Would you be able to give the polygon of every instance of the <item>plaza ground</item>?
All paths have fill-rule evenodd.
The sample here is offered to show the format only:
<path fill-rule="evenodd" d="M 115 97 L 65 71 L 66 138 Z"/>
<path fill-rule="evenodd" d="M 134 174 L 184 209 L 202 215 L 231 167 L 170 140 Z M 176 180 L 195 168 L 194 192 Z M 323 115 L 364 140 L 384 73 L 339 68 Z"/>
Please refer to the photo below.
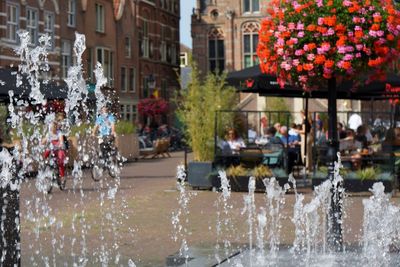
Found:
<path fill-rule="evenodd" d="M 178 201 L 179 193 L 176 189 L 176 166 L 183 162 L 183 152 L 174 152 L 171 158 L 149 159 L 126 164 L 123 170 L 118 191 L 113 199 L 115 182 L 110 178 L 100 182 L 95 182 L 90 178 L 88 170 L 84 170 L 83 178 L 79 180 L 68 179 L 66 192 L 62 192 L 55 188 L 51 196 L 43 195 L 36 190 L 34 179 L 24 182 L 21 193 L 21 220 L 22 266 L 43 266 L 46 261 L 52 266 L 64 266 L 66 262 L 70 267 L 73 263 L 84 262 L 85 258 L 89 259 L 88 266 L 99 266 L 97 259 L 101 257 L 110 259 L 108 266 L 126 266 L 130 258 L 138 266 L 164 266 L 166 257 L 177 252 L 180 247 L 180 242 L 174 242 L 172 238 L 174 232 L 171 221 L 172 213 L 179 208 Z M 217 241 L 216 236 L 217 211 L 222 209 L 216 205 L 220 193 L 204 190 L 192 191 L 188 188 L 190 196 L 188 217 L 180 220 L 187 232 L 187 242 L 190 247 L 214 248 Z M 344 218 L 345 242 L 351 244 L 357 243 L 361 234 L 363 212 L 362 199 L 370 195 L 366 193 L 351 196 L 346 199 L 346 217 Z M 246 193 L 233 192 L 229 202 L 232 206 L 230 217 L 235 230 L 230 232 L 228 238 L 237 245 L 248 244 L 246 217 L 242 213 L 244 205 L 243 197 Z M 285 196 L 286 203 L 282 212 L 283 218 L 281 237 L 281 244 L 292 244 L 294 237 L 294 226 L 291 220 L 295 198 L 293 192 Z M 265 194 L 256 193 L 257 210 L 265 204 Z M 311 189 L 305 188 L 299 190 L 306 195 L 306 203 L 313 197 Z M 115 257 L 120 252 L 120 260 L 118 264 L 114 263 Z M 399 198 L 394 197 L 393 202 L 400 203 Z"/>

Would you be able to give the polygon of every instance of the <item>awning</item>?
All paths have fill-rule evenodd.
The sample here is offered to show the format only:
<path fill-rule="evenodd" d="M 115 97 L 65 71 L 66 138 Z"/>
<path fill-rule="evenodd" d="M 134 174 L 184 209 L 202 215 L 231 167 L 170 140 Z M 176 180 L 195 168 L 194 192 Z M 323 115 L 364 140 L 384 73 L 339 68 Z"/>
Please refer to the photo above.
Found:
<path fill-rule="evenodd" d="M 248 93 L 257 93 L 262 96 L 271 96 L 288 97 L 292 98 L 296 97 L 303 98 L 328 98 L 327 85 L 323 85 L 317 90 L 310 92 L 306 92 L 300 88 L 288 85 L 281 88 L 277 81 L 276 76 L 262 73 L 259 65 L 258 65 L 238 71 L 228 73 L 227 80 L 228 84 L 237 88 L 239 92 Z M 393 74 L 388 74 L 385 81 L 375 81 L 365 85 L 355 87 L 351 81 L 346 81 L 339 85 L 337 89 L 337 99 L 348 99 L 369 100 L 373 99 L 377 100 L 395 98 L 399 98 L 399 93 L 387 91 L 387 87 L 400 87 L 400 76 Z"/>

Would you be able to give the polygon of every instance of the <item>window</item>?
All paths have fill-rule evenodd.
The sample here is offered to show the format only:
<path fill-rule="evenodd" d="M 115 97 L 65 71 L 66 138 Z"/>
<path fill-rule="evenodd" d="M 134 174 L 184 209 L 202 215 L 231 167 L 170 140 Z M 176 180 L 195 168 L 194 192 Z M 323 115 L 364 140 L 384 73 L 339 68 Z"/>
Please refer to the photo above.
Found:
<path fill-rule="evenodd" d="M 165 33 L 166 31 L 165 26 L 161 26 L 161 42 L 160 49 L 161 61 L 165 62 L 167 59 L 167 49 L 165 39 Z"/>
<path fill-rule="evenodd" d="M 125 37 L 125 57 L 127 58 L 131 58 L 131 41 L 130 37 Z"/>
<path fill-rule="evenodd" d="M 53 12 L 45 11 L 44 14 L 44 33 L 49 35 L 51 39 L 51 47 L 54 48 L 54 14 Z"/>
<path fill-rule="evenodd" d="M 104 33 L 104 9 L 103 5 L 95 3 L 96 22 L 96 31 L 99 32 Z"/>
<path fill-rule="evenodd" d="M 94 72 L 93 65 L 94 65 L 93 60 L 93 49 L 91 48 L 87 48 L 87 59 L 86 63 L 87 65 L 87 69 L 88 73 L 87 73 L 89 80 L 89 82 L 93 82 L 94 78 L 94 75 L 93 70 Z"/>
<path fill-rule="evenodd" d="M 148 77 L 146 76 L 147 77 L 143 77 L 143 98 L 145 98 L 149 97 L 149 92 Z"/>
<path fill-rule="evenodd" d="M 224 50 L 224 40 L 218 39 L 210 39 L 209 42 L 209 70 L 212 72 L 216 72 L 218 69 L 218 72 L 223 72 L 225 67 Z"/>
<path fill-rule="evenodd" d="M 61 43 L 61 72 L 62 78 L 66 78 L 68 75 L 68 70 L 71 65 L 72 58 L 71 54 L 72 54 L 71 44 L 70 41 L 63 40 Z"/>
<path fill-rule="evenodd" d="M 182 53 L 180 56 L 180 66 L 182 67 L 186 67 L 188 65 L 187 58 L 187 53 Z"/>
<path fill-rule="evenodd" d="M 120 116 L 122 120 L 131 121 L 131 122 L 136 120 L 136 105 L 126 104 L 121 104 L 120 107 Z"/>
<path fill-rule="evenodd" d="M 128 70 L 124 67 L 121 67 L 121 91 L 126 92 L 127 90 L 127 77 L 126 70 Z"/>
<path fill-rule="evenodd" d="M 243 6 L 244 4 L 243 9 L 245 13 L 257 12 L 261 11 L 260 10 L 259 0 L 242 0 L 244 1 Z"/>
<path fill-rule="evenodd" d="M 19 28 L 19 22 L 18 24 L 19 18 L 19 6 L 16 4 L 7 2 L 6 7 L 7 22 L 6 31 L 6 38 L 11 41 L 16 42 L 17 42 L 17 32 Z"/>
<path fill-rule="evenodd" d="M 32 45 L 36 45 L 37 41 L 38 31 L 38 12 L 36 9 L 28 8 L 26 10 L 26 28 L 30 35 L 30 40 Z"/>
<path fill-rule="evenodd" d="M 163 79 L 161 82 L 161 97 L 165 99 L 169 98 L 168 97 L 167 85 L 167 81 Z"/>
<path fill-rule="evenodd" d="M 209 31 L 208 40 L 209 38 L 208 45 L 208 53 L 209 67 L 209 71 L 213 72 L 215 73 L 218 69 L 218 74 L 224 71 L 225 67 L 224 44 L 224 39 L 223 41 L 224 36 L 222 30 L 219 28 L 213 28 Z"/>
<path fill-rule="evenodd" d="M 142 40 L 141 49 L 141 55 L 146 58 L 150 57 L 149 56 L 149 45 L 148 28 L 148 21 L 145 21 L 144 19 L 143 24 Z"/>
<path fill-rule="evenodd" d="M 76 23 L 76 0 L 68 0 L 68 8 L 67 12 L 68 16 L 67 19 L 67 25 L 71 27 L 75 27 Z"/>
<path fill-rule="evenodd" d="M 259 38 L 258 33 L 259 29 L 259 25 L 251 22 L 252 23 L 248 23 L 244 24 L 243 29 L 243 57 L 244 55 L 243 62 L 244 62 L 243 67 L 246 68 L 256 65 L 259 61 L 256 51 L 257 51 L 258 41 Z"/>
<path fill-rule="evenodd" d="M 131 92 L 135 92 L 136 90 L 136 69 L 134 68 L 130 68 L 129 80 L 130 84 L 129 91 Z"/>
<path fill-rule="evenodd" d="M 112 87 L 114 83 L 114 79 L 113 60 L 113 51 L 112 53 L 109 49 L 103 48 L 97 48 L 97 61 L 101 63 L 103 67 L 104 73 L 104 75 L 107 79 L 107 85 L 111 87 Z"/>

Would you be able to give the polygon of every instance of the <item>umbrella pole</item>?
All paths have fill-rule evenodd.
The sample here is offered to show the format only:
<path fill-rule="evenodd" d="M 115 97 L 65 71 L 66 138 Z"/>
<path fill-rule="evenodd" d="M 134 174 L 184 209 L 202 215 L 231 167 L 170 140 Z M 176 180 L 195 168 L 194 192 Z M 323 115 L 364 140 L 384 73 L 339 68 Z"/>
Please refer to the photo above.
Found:
<path fill-rule="evenodd" d="M 341 204 L 342 196 L 342 192 L 340 191 L 341 183 L 334 180 L 334 165 L 337 158 L 338 147 L 337 118 L 337 97 L 336 78 L 332 78 L 328 80 L 328 114 L 329 118 L 328 125 L 329 128 L 328 133 L 329 144 L 328 153 L 328 178 L 332 183 L 331 194 L 332 192 L 331 204 L 328 221 L 330 230 L 328 234 L 328 244 L 331 250 L 336 251 L 342 251 L 343 240 L 342 235 L 342 226 L 341 222 L 342 218 L 342 208 Z"/>

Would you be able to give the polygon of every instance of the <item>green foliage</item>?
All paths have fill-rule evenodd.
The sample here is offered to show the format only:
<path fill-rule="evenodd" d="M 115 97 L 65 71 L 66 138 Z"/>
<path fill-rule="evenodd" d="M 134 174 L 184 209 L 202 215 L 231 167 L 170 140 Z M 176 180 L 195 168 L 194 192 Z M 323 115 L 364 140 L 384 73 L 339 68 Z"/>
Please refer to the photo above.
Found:
<path fill-rule="evenodd" d="M 132 122 L 128 121 L 118 121 L 116 124 L 116 129 L 115 129 L 117 134 L 131 134 L 135 132 L 135 126 Z"/>
<path fill-rule="evenodd" d="M 94 126 L 93 124 L 84 123 L 84 124 L 79 125 L 75 125 L 71 126 L 70 132 L 69 136 L 75 136 L 77 135 L 82 136 L 87 134 L 91 134 L 92 130 Z"/>
<path fill-rule="evenodd" d="M 367 168 L 361 169 L 356 172 L 356 176 L 361 180 L 377 180 L 380 175 L 381 171 L 379 168 L 369 167 Z"/>
<path fill-rule="evenodd" d="M 8 113 L 6 105 L 0 104 L 0 139 L 3 139 L 3 141 L 8 142 L 10 142 L 11 138 L 8 134 L 9 128 L 9 127 L 6 121 L 7 119 Z"/>
<path fill-rule="evenodd" d="M 262 164 L 260 165 L 259 165 L 252 170 L 252 175 L 256 178 L 268 178 L 273 176 L 273 174 L 271 170 L 266 166 Z"/>
<path fill-rule="evenodd" d="M 283 125 L 290 124 L 293 120 L 290 109 L 286 102 L 284 98 L 280 97 L 267 97 L 266 100 L 266 111 L 280 111 L 271 113 L 271 121 L 269 122 L 272 126 L 275 123 L 279 122 Z"/>
<path fill-rule="evenodd" d="M 241 165 L 233 166 L 233 165 L 226 169 L 226 173 L 228 177 L 232 177 L 245 176 L 249 174 L 248 170 Z"/>
<path fill-rule="evenodd" d="M 225 75 L 221 76 L 217 76 L 213 74 L 208 74 L 202 83 L 199 71 L 195 63 L 192 63 L 191 81 L 186 90 L 180 90 L 181 95 L 177 96 L 177 114 L 179 119 L 184 123 L 185 135 L 188 143 L 192 149 L 194 154 L 194 160 L 199 161 L 209 161 L 213 159 L 214 153 L 214 129 L 216 110 L 230 110 L 234 108 L 236 103 L 235 90 L 231 87 L 227 87 L 225 83 Z M 228 114 L 223 114 L 223 120 L 227 123 L 231 125 L 233 116 Z M 219 125 L 217 130 L 219 136 L 225 130 L 222 125 Z"/>
<path fill-rule="evenodd" d="M 44 124 L 40 123 L 35 125 L 29 122 L 25 121 L 23 121 L 20 130 L 15 128 L 12 128 L 10 132 L 11 136 L 11 139 L 17 140 L 23 138 L 23 136 L 26 138 L 31 140 L 31 138 L 34 134 L 37 137 L 44 137 L 45 131 L 46 128 Z"/>

